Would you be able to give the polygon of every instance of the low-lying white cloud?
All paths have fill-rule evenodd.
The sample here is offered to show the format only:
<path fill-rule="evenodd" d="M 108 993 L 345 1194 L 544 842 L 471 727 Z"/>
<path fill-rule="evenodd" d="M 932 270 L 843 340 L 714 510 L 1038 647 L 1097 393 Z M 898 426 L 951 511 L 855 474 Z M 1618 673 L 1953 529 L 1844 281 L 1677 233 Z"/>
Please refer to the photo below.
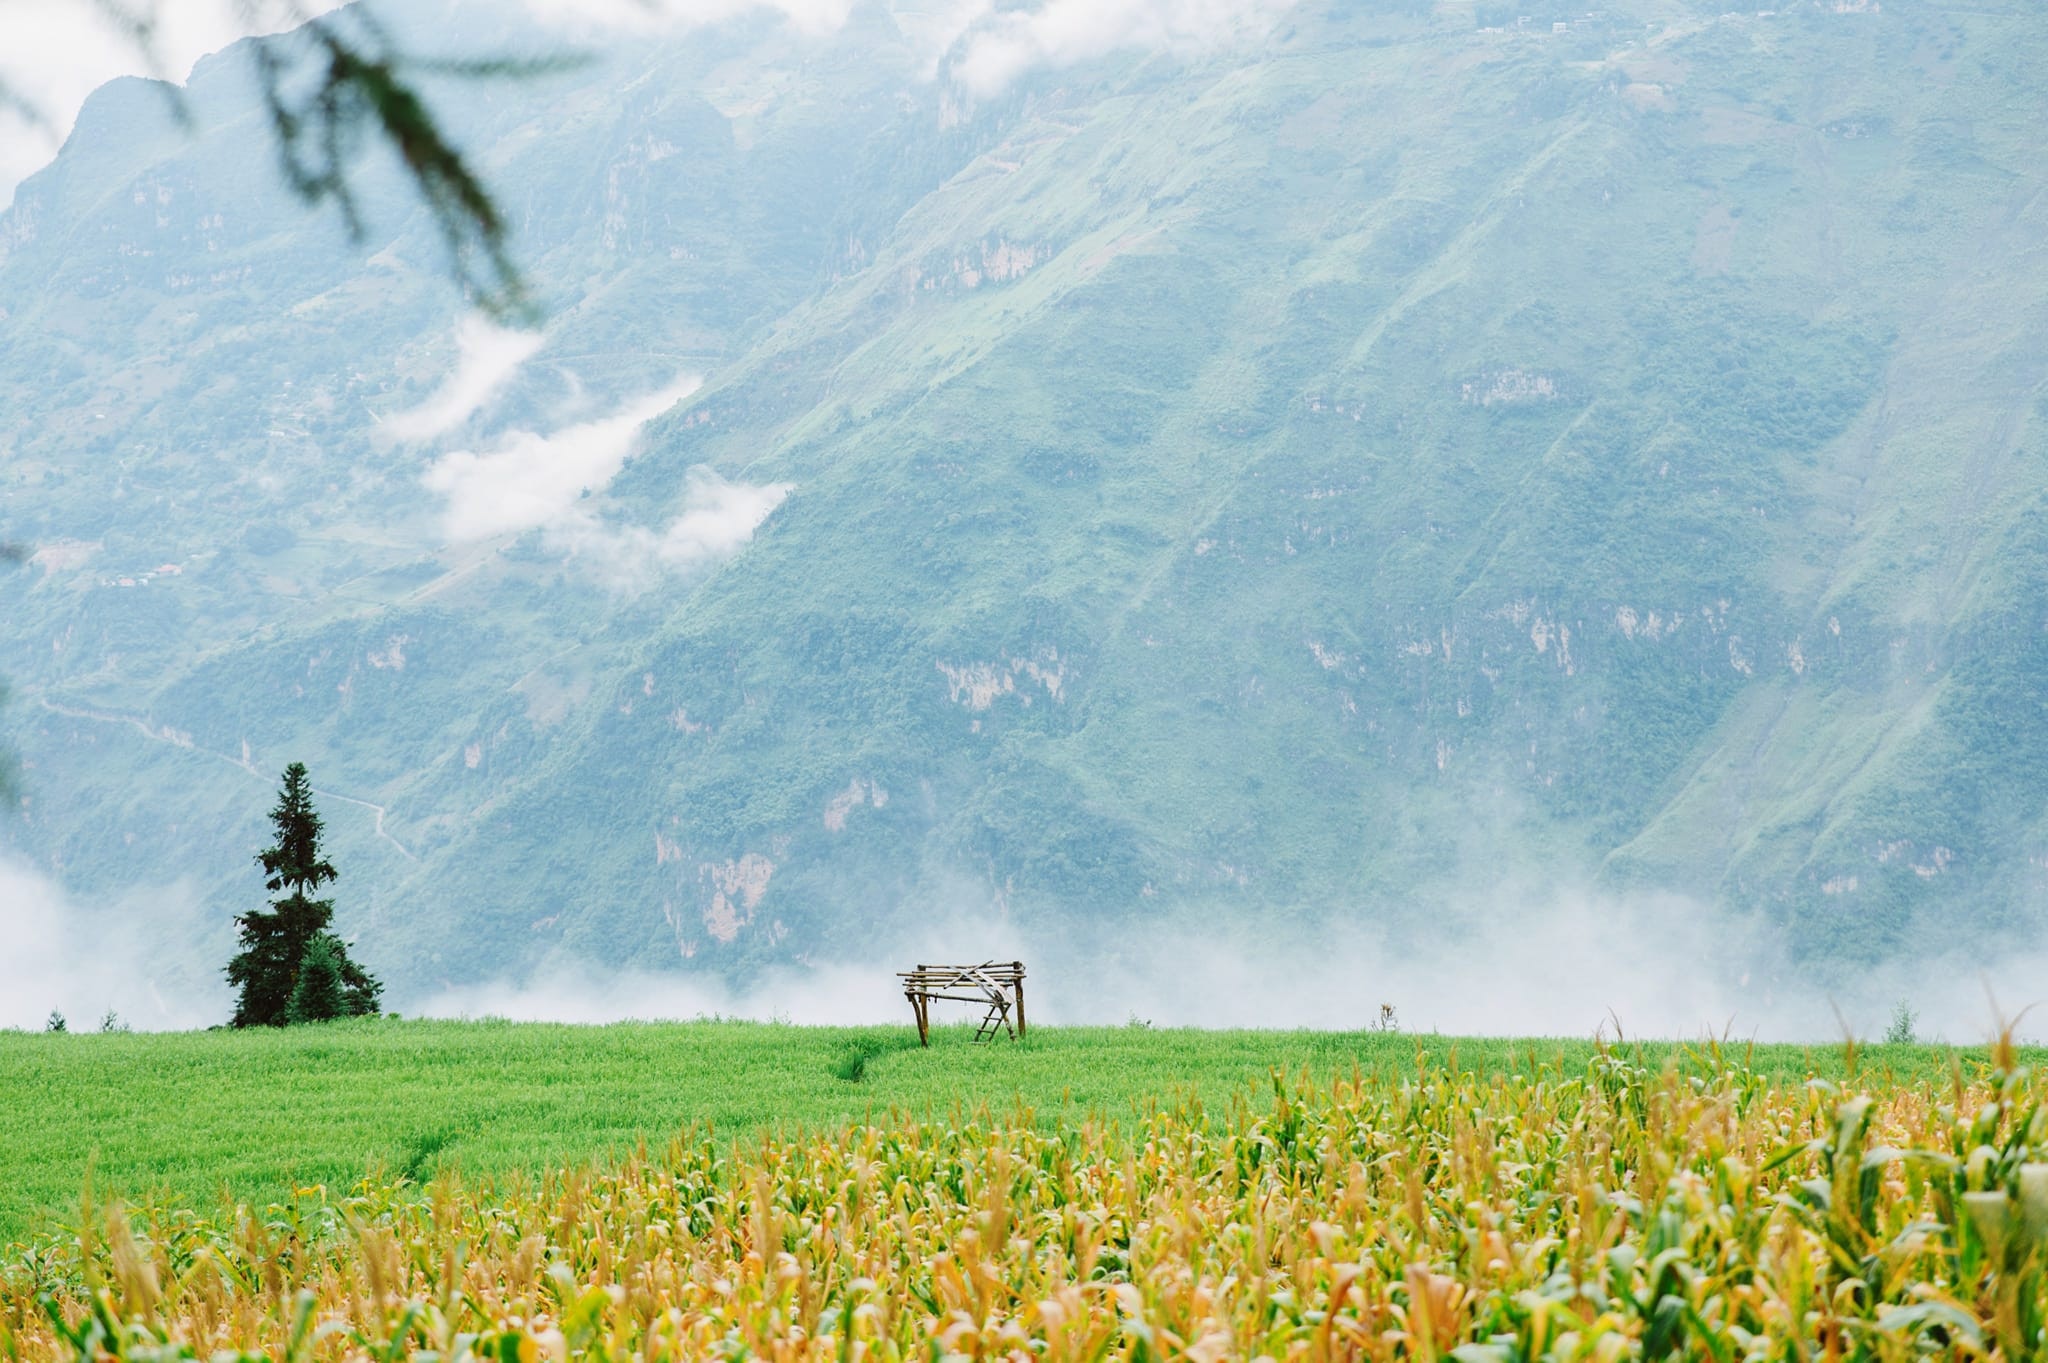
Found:
<path fill-rule="evenodd" d="M 554 973 L 522 984 L 496 983 L 448 991 L 424 1003 L 428 1015 L 584 1022 L 717 1016 L 823 1024 L 907 1022 L 908 1012 L 893 972 L 921 960 L 1023 959 L 1027 964 L 1030 1016 L 1045 1025 L 1148 1023 L 1159 1027 L 1366 1029 L 1391 1005 L 1402 1031 L 1487 1036 L 1702 1038 L 1840 1044 L 1844 1024 L 1863 1041 L 1882 1037 L 1897 1002 L 1911 1006 L 1918 1038 L 1974 1046 L 2048 991 L 2048 951 L 1976 951 L 1894 964 L 1825 986 L 1787 965 L 1775 935 L 1763 923 L 1737 921 L 1675 896 L 1620 898 L 1557 891 L 1535 898 L 1513 891 L 1444 919 L 1436 939 L 1420 942 L 1343 924 L 1298 934 L 1172 928 L 1121 932 L 1109 941 L 1015 931 L 990 915 L 966 914 L 877 945 L 869 959 L 813 970 L 778 968 L 740 989 L 706 973 Z M 2023 1038 L 2048 1033 L 2048 1018 L 2036 1012 L 2020 1023 Z M 972 1020 L 974 1009 L 955 1004 L 939 1020 Z"/>
<path fill-rule="evenodd" d="M 1882 1036 L 1896 1003 L 1911 1006 L 1918 1038 L 1973 1046 L 2048 993 L 2048 952 L 2033 944 L 1981 942 L 1879 966 L 1824 986 L 1788 964 L 1777 936 L 1760 920 L 1736 920 L 1679 897 L 1505 890 L 1443 915 L 1431 937 L 1415 938 L 1344 923 L 1296 931 L 1216 929 L 1158 919 L 1102 934 L 1021 927 L 961 894 L 958 912 L 927 914 L 917 927 L 874 942 L 859 958 L 816 968 L 786 964 L 738 986 L 709 972 L 610 972 L 585 964 L 551 969 L 526 980 L 481 982 L 390 1001 L 408 1016 L 489 1017 L 580 1023 L 720 1017 L 838 1025 L 909 1022 L 895 971 L 919 961 L 1025 960 L 1030 1017 L 1041 1024 L 1367 1029 L 1388 1003 L 1404 1032 L 1529 1037 L 1705 1037 L 1839 1044 L 1844 1024 L 1865 1041 Z M 0 1027 L 39 1029 L 54 1008 L 77 1030 L 90 1029 L 109 1008 L 139 1030 L 198 1028 L 225 1018 L 232 1000 L 211 971 L 199 982 L 166 974 L 167 943 L 185 945 L 206 917 L 195 896 L 176 886 L 85 903 L 18 859 L 0 859 Z M 2019 1022 L 2023 1039 L 2048 1035 L 2048 1010 L 2034 1010 Z M 939 1022 L 974 1020 L 969 1005 L 942 1007 Z"/>
<path fill-rule="evenodd" d="M 186 982 L 168 982 L 161 969 L 161 935 L 193 918 L 193 896 L 181 887 L 124 894 L 110 904 L 87 907 L 33 867 L 0 856 L 0 1028 L 42 1029 L 53 1010 L 64 1014 L 71 1030 L 91 1030 L 109 1010 L 137 1030 L 169 1030 L 199 1027 L 226 1017 L 228 1009 L 224 984 L 210 996 L 197 995 Z"/>
<path fill-rule="evenodd" d="M 1682 1039 L 1714 1035 L 1823 1044 L 1841 1041 L 1844 1024 L 1864 1040 L 1883 1035 L 1893 1007 L 1903 1000 L 1915 1010 L 1919 1037 L 1971 1044 L 1989 1035 L 1993 997 L 2010 1016 L 2048 992 L 2048 952 L 1977 949 L 1900 961 L 1825 982 L 1790 960 L 1781 931 L 1762 918 L 1743 918 L 1681 896 L 1651 893 L 1622 896 L 1571 888 L 1511 886 L 1433 913 L 1428 935 L 1340 923 L 1299 933 L 1170 931 L 1140 956 L 1111 957 L 1076 998 L 1047 981 L 1049 1003 L 1101 1013 L 1093 997 L 1123 1000 L 1132 1014 L 1157 1022 L 1209 1026 L 1359 1028 L 1371 1025 L 1383 1004 L 1392 1005 L 1403 1029 L 1461 1035 L 1586 1037 L 1596 1033 Z M 2034 1035 L 2048 1027 L 2048 1018 L 2030 1018 Z"/>
<path fill-rule="evenodd" d="M 752 485 L 729 481 L 705 466 L 690 473 L 681 513 L 663 529 L 609 524 L 579 507 L 547 531 L 548 546 L 577 558 L 616 588 L 629 589 L 644 586 L 663 571 L 686 570 L 717 562 L 737 552 L 794 488 L 792 483 Z"/>
<path fill-rule="evenodd" d="M 998 7 L 991 1 L 968 27 L 950 72 L 967 89 L 982 96 L 997 93 L 1033 67 L 1072 65 L 1125 49 L 1192 57 L 1266 39 L 1297 0 L 1045 0 L 1040 5 Z"/>
<path fill-rule="evenodd" d="M 613 415 L 545 434 L 524 430 L 505 433 L 493 448 L 483 451 L 456 451 L 440 457 L 424 476 L 426 487 L 448 498 L 443 524 L 449 539 L 461 542 L 564 523 L 585 493 L 601 491 L 616 476 L 631 451 L 642 425 L 694 392 L 702 381 L 692 376 L 631 403 Z"/>
<path fill-rule="evenodd" d="M 788 483 L 749 485 L 730 482 L 705 467 L 693 473 L 683 512 L 661 532 L 653 547 L 655 558 L 666 566 L 685 567 L 731 554 L 751 538 L 756 528 L 779 506 L 794 486 Z"/>
<path fill-rule="evenodd" d="M 701 382 L 693 376 L 631 403 L 614 414 L 545 434 L 523 430 L 506 433 L 487 451 L 456 451 L 438 458 L 423 477 L 427 487 L 447 498 L 442 527 L 450 541 L 462 542 L 537 529 L 548 549 L 571 557 L 616 589 L 644 588 L 666 571 L 687 570 L 718 561 L 738 551 L 794 488 L 790 483 L 747 484 L 728 480 L 706 466 L 689 473 L 679 512 L 666 525 L 655 527 L 616 523 L 601 515 L 588 498 L 608 487 L 633 449 L 642 426 L 694 392 Z"/>
<path fill-rule="evenodd" d="M 540 348 L 544 338 L 539 332 L 499 327 L 482 318 L 468 317 L 456 328 L 457 364 L 439 388 L 419 406 L 387 418 L 379 428 L 382 434 L 401 441 L 431 440 L 453 430 L 471 417 L 514 376 L 522 364 Z"/>

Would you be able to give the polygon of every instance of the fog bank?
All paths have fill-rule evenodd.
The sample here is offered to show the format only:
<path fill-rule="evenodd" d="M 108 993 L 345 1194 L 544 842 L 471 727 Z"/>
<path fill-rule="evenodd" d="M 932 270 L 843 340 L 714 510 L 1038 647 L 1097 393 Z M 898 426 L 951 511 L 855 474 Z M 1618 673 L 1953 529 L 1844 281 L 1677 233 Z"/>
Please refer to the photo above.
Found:
<path fill-rule="evenodd" d="M 2010 1018 L 2048 992 L 2048 952 L 1982 950 L 1820 978 L 1794 968 L 1766 924 L 1727 918 L 1679 896 L 1608 897 L 1590 893 L 1506 891 L 1435 919 L 1429 936 L 1386 933 L 1354 925 L 1275 931 L 1209 931 L 1183 926 L 1097 935 L 1071 929 L 1038 934 L 969 915 L 874 953 L 866 963 L 774 970 L 743 988 L 702 973 L 607 975 L 553 972 L 541 979 L 450 989 L 414 1005 L 428 1015 L 590 1022 L 715 1016 L 809 1023 L 907 1022 L 909 1014 L 893 972 L 923 961 L 1025 960 L 1028 1012 L 1038 1023 L 1356 1030 L 1374 1025 L 1384 1003 L 1404 1031 L 1507 1036 L 1699 1038 L 1706 1035 L 1827 1045 L 1841 1042 L 1844 1025 L 1865 1040 L 1880 1038 L 1900 1001 L 1914 1009 L 1918 1039 L 1975 1045 L 1992 1035 L 1996 1008 Z M 950 1004 L 940 1019 L 970 1020 L 973 1007 Z M 2039 1015 L 2022 1021 L 2022 1036 L 2048 1034 Z"/>
<path fill-rule="evenodd" d="M 63 1012 L 71 1031 L 92 1030 L 110 1009 L 135 1030 L 172 1030 L 202 1027 L 226 1019 L 230 1006 L 224 983 L 216 990 L 196 990 L 163 964 L 169 929 L 193 923 L 196 898 L 186 886 L 130 891 L 99 907 L 85 904 L 28 864 L 0 855 L 0 1028 L 43 1029 L 52 1010 Z"/>
<path fill-rule="evenodd" d="M 935 913 L 918 929 L 875 944 L 865 959 L 817 967 L 779 966 L 741 985 L 703 971 L 611 973 L 580 964 L 525 977 L 386 996 L 388 1005 L 409 1016 L 601 1023 L 631 1019 L 741 1018 L 802 1024 L 907 1023 L 910 1015 L 893 972 L 925 961 L 1024 960 L 1029 1016 L 1037 1024 L 1366 1029 L 1389 1004 L 1401 1030 L 1458 1035 L 1704 1037 L 1839 1044 L 1845 1025 L 1866 1041 L 1881 1036 L 1900 1001 L 1914 1009 L 1918 1039 L 1974 1046 L 1990 1036 L 1996 1016 L 2016 1017 L 2048 993 L 2048 950 L 1998 943 L 1820 978 L 1792 966 L 1767 923 L 1729 917 L 1677 896 L 1609 896 L 1583 891 L 1505 889 L 1428 918 L 1428 931 L 1396 933 L 1354 923 L 1213 929 L 1190 925 L 1168 911 L 1118 929 L 1013 923 L 988 908 Z M 206 926 L 201 905 L 185 886 L 133 891 L 90 905 L 19 860 L 0 859 L 0 1027 L 39 1029 L 56 1008 L 75 1030 L 91 1030 L 109 1008 L 136 1030 L 199 1028 L 225 1020 L 232 1002 L 224 983 L 184 968 Z M 2022 1038 L 2048 1037 L 2048 1008 L 2022 1018 Z M 939 1021 L 973 1021 L 970 1005 L 942 1005 Z M 376 969 L 375 943 L 359 953 Z"/>

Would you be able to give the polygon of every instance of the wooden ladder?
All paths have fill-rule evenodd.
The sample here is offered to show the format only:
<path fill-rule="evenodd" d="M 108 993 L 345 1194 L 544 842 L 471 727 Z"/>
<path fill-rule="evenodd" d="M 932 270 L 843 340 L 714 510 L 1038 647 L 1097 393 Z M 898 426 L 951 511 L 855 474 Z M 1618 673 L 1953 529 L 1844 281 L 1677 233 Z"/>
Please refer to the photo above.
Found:
<path fill-rule="evenodd" d="M 1014 1039 L 1015 1034 L 1009 1023 L 1007 999 L 996 998 L 991 1001 L 988 1011 L 981 1023 L 974 1040 L 980 1042 L 990 1039 L 1000 1031 L 1007 1033 Z"/>

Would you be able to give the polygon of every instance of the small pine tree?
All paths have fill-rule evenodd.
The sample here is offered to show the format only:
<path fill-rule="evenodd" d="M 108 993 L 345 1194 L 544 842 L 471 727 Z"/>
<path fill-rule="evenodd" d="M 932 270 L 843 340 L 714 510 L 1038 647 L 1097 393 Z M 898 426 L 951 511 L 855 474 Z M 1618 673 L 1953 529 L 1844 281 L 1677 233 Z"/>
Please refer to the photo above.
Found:
<path fill-rule="evenodd" d="M 334 948 L 339 962 L 346 1016 L 374 1016 L 380 1012 L 382 984 L 347 957 L 345 948 L 338 938 L 334 940 Z"/>
<path fill-rule="evenodd" d="M 340 943 L 329 932 L 315 935 L 308 945 L 301 960 L 296 981 L 288 1002 L 287 1021 L 292 1024 L 328 1021 L 352 1013 L 342 977 L 341 964 L 344 954 Z"/>
<path fill-rule="evenodd" d="M 290 1021 L 291 1003 L 307 950 L 317 938 L 325 936 L 333 914 L 333 901 L 309 897 L 339 875 L 319 847 L 323 825 L 312 804 L 310 783 L 304 764 L 294 762 L 285 771 L 278 805 L 270 812 L 277 842 L 257 855 L 269 890 L 278 895 L 268 908 L 238 916 L 240 950 L 226 968 L 227 979 L 240 991 L 231 1024 L 235 1027 L 280 1026 Z M 382 985 L 348 958 L 344 946 L 329 937 L 346 1013 L 359 1014 L 376 1012 Z"/>
<path fill-rule="evenodd" d="M 124 1033 L 131 1031 L 129 1027 L 120 1017 L 116 1010 L 108 1009 L 101 1019 L 98 1030 L 102 1033 Z"/>
<path fill-rule="evenodd" d="M 45 1031 L 51 1033 L 68 1033 L 68 1025 L 64 1016 L 60 1011 L 53 1009 L 49 1015 L 46 1024 Z"/>

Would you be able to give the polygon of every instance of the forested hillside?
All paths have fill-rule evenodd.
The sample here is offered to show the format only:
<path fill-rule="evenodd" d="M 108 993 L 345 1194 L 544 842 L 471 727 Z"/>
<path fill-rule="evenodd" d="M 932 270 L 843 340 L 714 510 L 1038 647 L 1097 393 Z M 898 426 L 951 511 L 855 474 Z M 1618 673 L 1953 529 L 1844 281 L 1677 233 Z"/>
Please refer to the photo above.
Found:
<path fill-rule="evenodd" d="M 0 838 L 89 903 L 177 881 L 186 907 L 153 921 L 170 979 L 209 981 L 258 882 L 250 863 L 277 771 L 305 760 L 333 825 L 339 919 L 394 996 L 573 963 L 746 974 L 771 963 L 864 960 L 963 909 L 1050 953 L 1151 927 L 1514 933 L 1517 889 L 1563 884 L 1761 924 L 1798 967 L 1840 972 L 2039 922 L 2048 856 L 2048 158 L 2048 38 L 2025 0 L 1791 0 L 1774 12 L 1723 13 L 1720 0 L 1622 0 L 1602 10 L 1378 0 L 1285 8 L 1266 33 L 1033 66 L 1004 83 L 962 67 L 908 5 L 861 4 L 838 30 L 805 32 L 766 14 L 617 46 L 562 74 L 447 90 L 460 132 L 502 195 L 549 318 L 527 339 L 465 321 L 429 221 L 379 178 L 362 243 L 302 211 L 269 176 L 265 127 L 235 52 L 196 73 L 190 132 L 137 80 L 101 90 L 60 158 L 0 215 L 0 532 L 34 554 L 0 579 L 0 731 L 22 756 L 25 807 Z M 470 9 L 426 6 L 406 23 L 425 47 L 462 50 Z"/>

